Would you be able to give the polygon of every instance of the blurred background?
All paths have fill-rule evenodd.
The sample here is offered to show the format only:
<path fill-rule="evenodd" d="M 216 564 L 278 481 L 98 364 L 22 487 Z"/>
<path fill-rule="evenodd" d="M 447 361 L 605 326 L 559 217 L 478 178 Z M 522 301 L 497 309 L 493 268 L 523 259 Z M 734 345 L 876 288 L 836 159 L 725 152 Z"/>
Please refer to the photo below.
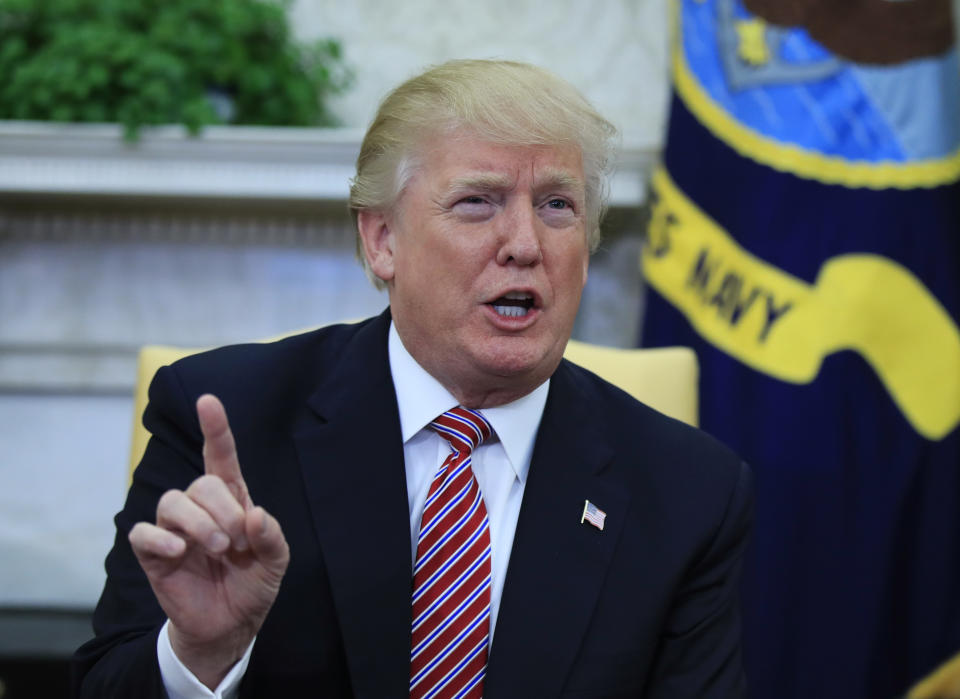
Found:
<path fill-rule="evenodd" d="M 360 138 L 386 91 L 432 64 L 456 57 L 493 57 L 532 61 L 573 81 L 623 132 L 624 151 L 613 191 L 615 227 L 591 271 L 591 289 L 576 334 L 612 344 L 634 345 L 639 325 L 639 224 L 646 178 L 662 140 L 668 92 L 666 3 L 613 1 L 598 7 L 581 2 L 409 2 L 301 0 L 274 14 L 269 3 L 128 0 L 97 2 L 3 1 L 0 11 L 0 172 L 0 675 L 11 696 L 38 696 L 17 690 L 25 673 L 32 683 L 62 681 L 62 659 L 91 634 L 89 617 L 104 581 L 103 560 L 113 538 L 112 516 L 122 505 L 127 483 L 136 352 L 148 342 L 201 347 L 260 338 L 380 312 L 387 298 L 370 285 L 354 257 L 354 237 L 345 203 Z"/>
<path fill-rule="evenodd" d="M 387 302 L 366 280 L 354 256 L 354 236 L 344 202 L 361 137 L 383 94 L 406 78 L 449 58 L 505 58 L 541 64 L 572 82 L 622 133 L 603 245 L 594 258 L 574 338 L 616 347 L 691 344 L 701 360 L 702 426 L 741 452 L 758 474 L 758 536 L 748 556 L 744 585 L 747 653 L 753 697 L 898 697 L 960 648 L 960 334 L 960 80 L 955 43 L 960 0 L 872 0 L 833 13 L 821 4 L 725 0 L 648 0 L 490 0 L 483 2 L 297 0 L 284 4 L 247 0 L 1 0 L 0 28 L 0 698 L 64 695 L 67 657 L 90 635 L 90 615 L 104 581 L 103 564 L 127 484 L 136 354 L 145 343 L 203 347 L 259 338 L 378 313 Z M 820 278 L 830 260 L 851 258 L 870 267 Z M 930 369 L 926 373 L 901 370 L 910 362 Z"/>

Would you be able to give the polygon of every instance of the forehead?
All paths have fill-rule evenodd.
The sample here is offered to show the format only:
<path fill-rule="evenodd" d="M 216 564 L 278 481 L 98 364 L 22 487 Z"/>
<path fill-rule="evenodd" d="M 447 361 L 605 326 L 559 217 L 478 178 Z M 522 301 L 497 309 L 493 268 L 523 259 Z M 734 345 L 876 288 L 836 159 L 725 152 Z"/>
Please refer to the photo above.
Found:
<path fill-rule="evenodd" d="M 422 154 L 420 170 L 437 186 L 457 188 L 471 185 L 493 188 L 512 188 L 521 184 L 536 187 L 561 187 L 581 192 L 585 189 L 582 155 L 578 146 L 571 144 L 545 145 L 514 145 L 495 142 L 470 134 L 454 133 L 431 138 Z"/>

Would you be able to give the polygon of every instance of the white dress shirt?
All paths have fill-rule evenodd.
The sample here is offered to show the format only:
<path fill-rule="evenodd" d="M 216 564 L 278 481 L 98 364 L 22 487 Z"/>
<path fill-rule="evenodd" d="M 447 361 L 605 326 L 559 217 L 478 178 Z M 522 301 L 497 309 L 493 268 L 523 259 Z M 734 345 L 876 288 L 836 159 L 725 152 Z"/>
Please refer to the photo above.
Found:
<path fill-rule="evenodd" d="M 545 405 L 549 384 L 549 380 L 529 394 L 511 403 L 481 411 L 493 427 L 495 435 L 475 450 L 472 456 L 472 468 L 479 485 L 488 514 L 491 542 L 491 621 L 490 640 L 492 644 L 503 586 L 536 435 Z M 415 562 L 421 516 L 431 480 L 450 451 L 449 443 L 429 428 L 430 422 L 440 414 L 458 405 L 457 400 L 409 354 L 391 322 L 388 343 L 390 368 L 397 397 L 402 435 L 411 532 L 411 561 Z M 234 699 L 254 647 L 252 641 L 243 657 L 230 671 L 215 691 L 211 692 L 181 663 L 172 650 L 167 632 L 168 621 L 158 637 L 157 651 L 161 674 L 170 699 Z"/>

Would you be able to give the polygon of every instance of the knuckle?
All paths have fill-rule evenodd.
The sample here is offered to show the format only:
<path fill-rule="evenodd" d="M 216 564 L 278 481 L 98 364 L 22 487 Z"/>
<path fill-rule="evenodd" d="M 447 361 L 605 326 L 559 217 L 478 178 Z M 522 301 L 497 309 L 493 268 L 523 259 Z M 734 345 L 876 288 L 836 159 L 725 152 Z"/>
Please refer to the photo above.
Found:
<path fill-rule="evenodd" d="M 159 499 L 157 508 L 158 516 L 161 512 L 165 512 L 175 507 L 180 498 L 183 496 L 183 492 L 176 489 L 171 489 L 163 493 Z"/>
<path fill-rule="evenodd" d="M 147 554 L 151 551 L 151 541 L 154 538 L 149 524 L 144 522 L 138 522 L 130 531 L 128 535 L 128 540 L 133 551 L 138 557 Z"/>
<path fill-rule="evenodd" d="M 207 474 L 195 479 L 188 488 L 188 493 L 192 496 L 210 497 L 218 491 L 220 486 L 221 480 L 218 476 Z"/>

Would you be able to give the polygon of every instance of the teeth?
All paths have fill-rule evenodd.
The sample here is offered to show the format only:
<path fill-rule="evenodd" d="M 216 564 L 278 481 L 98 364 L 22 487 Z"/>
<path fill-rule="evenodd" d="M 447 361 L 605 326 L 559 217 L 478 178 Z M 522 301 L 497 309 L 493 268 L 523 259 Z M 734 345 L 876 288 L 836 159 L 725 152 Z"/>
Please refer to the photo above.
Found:
<path fill-rule="evenodd" d="M 528 313 L 527 309 L 519 306 L 508 306 L 494 305 L 493 307 L 498 314 L 510 317 L 519 317 L 524 316 Z M 511 298 L 508 294 L 506 298 Z"/>

